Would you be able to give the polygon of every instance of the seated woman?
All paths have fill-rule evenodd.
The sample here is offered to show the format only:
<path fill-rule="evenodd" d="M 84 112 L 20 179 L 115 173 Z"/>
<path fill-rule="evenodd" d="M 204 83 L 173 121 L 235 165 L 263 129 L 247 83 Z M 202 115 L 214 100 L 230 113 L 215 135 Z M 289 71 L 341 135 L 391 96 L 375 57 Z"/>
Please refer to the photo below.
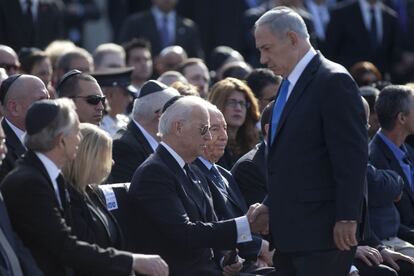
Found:
<path fill-rule="evenodd" d="M 72 209 L 72 228 L 75 235 L 81 240 L 96 244 L 102 247 L 114 247 L 119 249 L 123 249 L 123 240 L 121 231 L 115 219 L 107 209 L 105 204 L 99 196 L 97 186 L 105 180 L 111 171 L 112 161 L 112 139 L 105 131 L 94 125 L 83 122 L 80 126 L 80 132 L 82 137 L 76 158 L 68 162 L 62 169 L 62 173 L 71 185 L 69 191 Z"/>
<path fill-rule="evenodd" d="M 259 140 L 259 134 L 256 125 L 259 119 L 259 113 L 257 100 L 251 90 L 243 81 L 233 78 L 227 78 L 216 83 L 212 88 L 209 97 L 209 101 L 218 107 L 223 114 L 227 124 L 227 132 L 229 140 L 223 157 L 217 163 L 230 171 L 236 161 L 242 156 L 253 148 Z"/>

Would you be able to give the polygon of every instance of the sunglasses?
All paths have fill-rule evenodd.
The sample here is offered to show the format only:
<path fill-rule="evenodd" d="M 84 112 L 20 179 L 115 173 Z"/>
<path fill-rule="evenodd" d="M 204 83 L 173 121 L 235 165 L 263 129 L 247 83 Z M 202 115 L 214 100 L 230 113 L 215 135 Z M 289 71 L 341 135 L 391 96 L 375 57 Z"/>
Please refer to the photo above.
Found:
<path fill-rule="evenodd" d="M 207 125 L 203 125 L 205 126 L 199 127 L 200 133 L 201 137 L 202 136 L 206 135 L 209 130 L 209 126 Z"/>
<path fill-rule="evenodd" d="M 105 104 L 105 101 L 106 97 L 104 96 L 94 95 L 91 95 L 87 96 L 73 96 L 69 98 L 84 98 L 87 103 L 91 105 L 97 105 L 101 102 L 103 104 Z"/>

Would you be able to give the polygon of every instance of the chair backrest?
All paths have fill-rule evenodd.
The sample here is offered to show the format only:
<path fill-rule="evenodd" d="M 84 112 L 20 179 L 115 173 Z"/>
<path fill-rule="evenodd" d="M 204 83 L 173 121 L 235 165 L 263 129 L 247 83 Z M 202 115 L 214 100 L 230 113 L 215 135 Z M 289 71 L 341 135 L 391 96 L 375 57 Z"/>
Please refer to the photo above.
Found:
<path fill-rule="evenodd" d="M 134 213 L 128 192 L 130 183 L 118 183 L 114 184 L 100 185 L 99 187 L 102 192 L 101 196 L 103 197 L 104 202 L 106 202 L 107 208 L 115 217 L 121 229 L 124 239 L 124 249 L 132 252 L 136 251 L 138 242 L 137 238 L 138 228 L 138 221 L 136 217 L 134 217 Z"/>

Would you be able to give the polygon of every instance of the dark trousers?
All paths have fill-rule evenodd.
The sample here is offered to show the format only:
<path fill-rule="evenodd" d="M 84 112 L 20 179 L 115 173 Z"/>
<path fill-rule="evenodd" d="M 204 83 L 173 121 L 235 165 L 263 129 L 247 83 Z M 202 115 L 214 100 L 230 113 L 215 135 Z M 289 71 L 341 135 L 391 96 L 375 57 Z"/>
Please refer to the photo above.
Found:
<path fill-rule="evenodd" d="M 273 259 L 273 263 L 276 271 L 274 275 L 279 276 L 309 276 L 313 275 L 322 276 L 348 276 L 354 256 L 356 248 L 352 248 L 350 251 L 330 250 L 303 252 L 288 253 L 278 252 L 276 249 Z"/>

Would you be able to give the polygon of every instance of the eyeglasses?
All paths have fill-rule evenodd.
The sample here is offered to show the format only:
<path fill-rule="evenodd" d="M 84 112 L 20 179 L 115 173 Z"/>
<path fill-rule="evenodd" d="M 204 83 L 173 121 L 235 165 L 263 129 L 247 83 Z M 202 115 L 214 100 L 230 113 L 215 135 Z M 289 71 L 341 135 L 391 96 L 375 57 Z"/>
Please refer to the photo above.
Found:
<path fill-rule="evenodd" d="M 231 99 L 231 100 L 226 101 L 226 105 L 233 108 L 236 108 L 238 105 L 243 108 L 248 108 L 250 107 L 250 103 L 249 102 L 241 101 L 243 100 L 239 101 L 235 100 Z"/>
<path fill-rule="evenodd" d="M 200 133 L 201 137 L 202 136 L 206 135 L 209 130 L 210 126 L 209 128 L 209 125 L 205 125 L 201 127 L 199 127 Z"/>
<path fill-rule="evenodd" d="M 105 104 L 105 101 L 106 97 L 104 96 L 94 95 L 91 95 L 87 96 L 73 96 L 69 98 L 84 98 L 88 104 L 94 105 L 98 105 L 101 101 L 102 104 Z"/>
<path fill-rule="evenodd" d="M 15 70 L 15 71 L 19 69 L 19 66 L 14 64 L 0 63 L 0 67 L 4 68 L 8 73 L 11 70 Z"/>

